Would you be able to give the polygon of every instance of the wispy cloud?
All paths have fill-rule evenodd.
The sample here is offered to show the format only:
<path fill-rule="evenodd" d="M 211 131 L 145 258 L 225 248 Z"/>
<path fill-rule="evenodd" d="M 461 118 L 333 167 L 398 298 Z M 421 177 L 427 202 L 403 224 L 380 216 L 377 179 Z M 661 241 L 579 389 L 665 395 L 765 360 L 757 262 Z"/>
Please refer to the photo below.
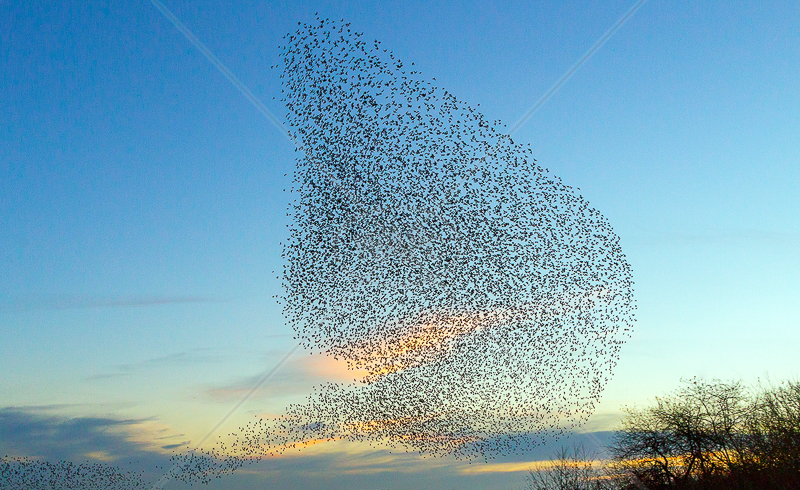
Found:
<path fill-rule="evenodd" d="M 58 404 L 30 405 L 17 405 L 0 408 L 0 411 L 5 410 L 14 410 L 34 414 L 56 416 L 64 416 L 68 413 L 73 413 L 84 412 L 88 408 L 95 410 L 117 411 L 118 410 L 131 408 L 137 404 L 133 402 L 107 402 L 103 403 L 80 403 Z"/>
<path fill-rule="evenodd" d="M 419 453 L 393 450 L 345 441 L 333 441 L 323 444 L 316 444 L 296 452 L 288 452 L 278 458 L 271 458 L 260 463 L 255 469 L 278 479 L 301 474 L 308 479 L 308 488 L 325 488 L 315 484 L 318 480 L 337 481 L 332 487 L 357 487 L 356 482 L 362 482 L 362 487 L 387 487 L 385 478 L 394 475 L 403 475 L 399 478 L 419 478 L 422 486 L 430 485 L 430 481 L 447 481 L 447 488 L 512 488 L 521 480 L 519 475 L 530 470 L 547 469 L 552 463 L 553 457 L 560 447 L 570 447 L 575 443 L 583 443 L 589 455 L 603 456 L 596 441 L 608 442 L 611 432 L 593 433 L 595 443 L 590 436 L 574 434 L 560 439 L 547 438 L 542 445 L 510 456 L 501 456 L 499 461 L 487 462 L 480 460 L 470 462 L 448 457 L 420 457 Z"/>
<path fill-rule="evenodd" d="M 88 458 L 103 462 L 144 460 L 163 463 L 169 452 L 162 449 L 164 444 L 153 440 L 168 430 L 152 418 L 125 419 L 108 417 L 69 417 L 27 407 L 7 407 L 0 410 L 0 454 L 34 457 L 50 461 L 62 460 L 82 461 Z M 175 440 L 176 434 L 166 438 Z"/>
<path fill-rule="evenodd" d="M 186 441 L 182 441 L 179 443 L 165 445 L 161 446 L 162 449 L 169 450 L 181 448 L 185 447 L 191 442 L 187 440 Z"/>
<path fill-rule="evenodd" d="M 83 406 L 83 404 L 48 404 L 46 405 L 31 405 L 17 406 L 11 407 L 11 409 L 24 412 L 50 412 L 60 410 L 73 408 Z M 7 408 L 3 410 L 7 410 Z"/>
<path fill-rule="evenodd" d="M 275 372 L 269 383 L 264 385 L 253 393 L 252 398 L 261 399 L 297 394 L 307 392 L 310 385 L 328 382 L 352 382 L 357 378 L 362 378 L 368 372 L 360 370 L 349 370 L 346 361 L 323 355 L 298 355 L 294 358 L 290 359 L 281 370 Z M 244 376 L 233 379 L 226 384 L 201 388 L 203 394 L 212 400 L 224 403 L 231 403 L 238 400 L 250 391 L 259 382 L 262 375 L 258 374 L 251 376 Z"/>
<path fill-rule="evenodd" d="M 132 375 L 137 372 L 145 370 L 187 365 L 200 363 L 205 364 L 212 362 L 218 362 L 224 360 L 224 356 L 217 354 L 211 354 L 216 350 L 212 348 L 204 348 L 178 352 L 133 363 L 115 365 L 112 372 L 96 374 L 86 378 L 88 381 L 112 378 Z"/>
<path fill-rule="evenodd" d="M 175 295 L 129 296 L 107 297 L 72 296 L 63 295 L 11 298 L 0 300 L 0 308 L 7 310 L 20 311 L 53 310 L 97 308 L 119 308 L 148 307 L 198 303 L 218 303 L 228 301 L 230 299 L 204 296 Z"/>
<path fill-rule="evenodd" d="M 32 465 L 29 469 L 33 473 L 12 473 L 10 482 L 14 488 L 29 488 L 37 477 L 55 478 L 54 485 L 71 485 L 82 478 L 91 480 L 94 473 L 105 474 L 132 475 L 133 480 L 154 481 L 159 475 L 159 470 L 169 464 L 169 457 L 186 444 L 182 437 L 153 418 L 117 418 L 109 416 L 85 416 L 71 417 L 53 412 L 53 406 L 36 407 L 8 407 L 0 409 L 0 455 L 5 455 L 0 462 L 6 468 L 21 468 Z M 119 482 L 120 488 L 129 488 L 127 480 Z M 74 468 L 85 468 L 85 472 L 75 475 Z M 0 477 L 0 487 L 9 482 Z M 67 411 L 74 407 L 66 406 Z"/>
<path fill-rule="evenodd" d="M 597 446 L 591 440 L 607 441 L 610 433 L 596 433 L 591 436 L 578 434 L 559 440 L 548 440 L 546 444 L 526 453 L 524 461 L 473 462 L 472 464 L 452 458 L 422 458 L 414 452 L 408 453 L 344 441 L 315 444 L 296 452 L 289 452 L 278 458 L 269 458 L 249 468 L 231 481 L 244 485 L 236 488 L 251 488 L 268 478 L 271 488 L 300 488 L 296 475 L 303 475 L 303 488 L 362 487 L 385 487 L 388 475 L 406 475 L 402 478 L 447 478 L 455 486 L 480 488 L 506 481 L 514 483 L 515 473 L 542 466 L 562 444 L 568 446 L 576 441 L 583 442 L 590 451 Z M 30 456 L 49 461 L 65 460 L 82 462 L 87 460 L 144 470 L 146 479 L 155 480 L 159 474 L 155 468 L 167 466 L 168 455 L 186 446 L 182 435 L 158 424 L 157 420 L 150 418 L 127 419 L 106 417 L 66 417 L 49 414 L 53 406 L 24 409 L 13 407 L 0 409 L 0 453 L 21 456 Z"/>
<path fill-rule="evenodd" d="M 570 433 L 563 437 L 548 436 L 542 437 L 542 444 L 527 451 L 520 451 L 519 456 L 525 456 L 526 460 L 504 461 L 463 466 L 458 469 L 459 473 L 465 475 L 492 474 L 534 471 L 548 469 L 555 458 L 559 448 L 568 448 L 580 445 L 584 447 L 589 459 L 600 460 L 607 456 L 605 447 L 611 442 L 614 433 L 610 431 L 597 431 L 599 432 Z"/>
<path fill-rule="evenodd" d="M 328 355 L 298 355 L 287 362 L 283 369 L 275 373 L 269 384 L 253 393 L 253 398 L 261 399 L 300 393 L 307 390 L 308 386 L 328 382 L 352 383 L 361 381 L 371 383 L 390 373 L 404 370 L 434 361 L 447 353 L 453 341 L 460 337 L 502 322 L 510 322 L 528 313 L 508 310 L 479 312 L 472 315 L 452 315 L 442 314 L 420 317 L 411 328 L 394 332 L 381 343 L 366 341 L 363 346 L 354 346 L 354 349 L 361 349 L 361 363 L 355 363 Z M 229 403 L 239 399 L 250 391 L 259 380 L 260 375 L 238 377 L 222 385 L 201 388 L 205 395 L 215 401 Z"/>
<path fill-rule="evenodd" d="M 704 233 L 696 233 L 676 231 L 661 231 L 651 230 L 639 227 L 642 234 L 637 239 L 647 243 L 680 243 L 721 246 L 751 246 L 757 244 L 779 246 L 795 246 L 800 239 L 800 233 L 748 229 L 711 231 Z"/>

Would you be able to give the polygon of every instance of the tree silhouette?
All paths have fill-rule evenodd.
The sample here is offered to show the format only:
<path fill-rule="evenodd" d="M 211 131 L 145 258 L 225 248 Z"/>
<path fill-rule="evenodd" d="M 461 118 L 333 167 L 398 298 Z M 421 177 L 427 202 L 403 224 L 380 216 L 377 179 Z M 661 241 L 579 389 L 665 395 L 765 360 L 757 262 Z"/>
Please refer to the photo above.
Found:
<path fill-rule="evenodd" d="M 656 399 L 654 405 L 644 408 L 626 408 L 626 416 L 609 449 L 616 469 L 633 475 L 650 489 L 783 488 L 800 488 L 800 382 L 788 382 L 778 386 L 762 387 L 752 396 L 740 382 L 704 381 L 695 378 L 685 382 L 684 386 L 669 396 Z"/>

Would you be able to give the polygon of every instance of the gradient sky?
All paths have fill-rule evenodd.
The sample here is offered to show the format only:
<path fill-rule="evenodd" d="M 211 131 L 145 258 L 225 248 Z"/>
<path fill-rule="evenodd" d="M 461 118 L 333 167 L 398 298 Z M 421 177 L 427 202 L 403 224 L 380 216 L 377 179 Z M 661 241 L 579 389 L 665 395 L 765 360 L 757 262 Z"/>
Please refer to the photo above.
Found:
<path fill-rule="evenodd" d="M 272 295 L 280 294 L 281 242 L 286 236 L 288 193 L 295 157 L 294 147 L 148 0 L 31 3 L 13 0 L 0 4 L 0 402 L 0 454 L 146 464 L 162 461 L 175 445 L 196 442 L 295 344 Z M 539 163 L 574 187 L 610 221 L 633 268 L 638 321 L 600 405 L 584 429 L 603 438 L 619 419 L 622 404 L 642 404 L 677 387 L 682 377 L 782 380 L 800 373 L 800 99 L 800 9 L 789 1 L 677 2 L 649 0 L 513 135 L 516 141 L 530 144 Z M 465 102 L 511 127 L 635 3 L 631 1 L 449 2 L 237 2 L 165 0 L 165 4 L 279 119 L 287 112 L 280 104 L 279 51 L 282 36 L 315 15 L 346 20 Z M 520 486 L 527 462 L 544 458 L 559 446 L 489 464 L 393 455 L 357 444 L 329 443 L 250 468 L 211 488 L 324 487 L 328 476 L 341 486 L 394 488 Z M 298 352 L 220 430 L 221 435 L 260 414 L 280 414 L 288 402 L 302 400 L 314 383 L 353 378 L 342 366 Z"/>

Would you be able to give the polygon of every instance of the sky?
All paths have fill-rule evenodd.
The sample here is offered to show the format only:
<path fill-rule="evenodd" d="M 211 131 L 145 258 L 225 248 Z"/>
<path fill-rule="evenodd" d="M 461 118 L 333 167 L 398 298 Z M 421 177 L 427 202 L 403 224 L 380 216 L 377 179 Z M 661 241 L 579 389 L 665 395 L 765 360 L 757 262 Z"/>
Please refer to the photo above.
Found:
<path fill-rule="evenodd" d="M 273 296 L 280 295 L 281 243 L 288 235 L 287 192 L 297 160 L 293 144 L 148 0 L 30 3 L 13 0 L 0 4 L 0 350 L 0 454 L 138 465 L 150 472 L 176 449 L 203 438 L 296 343 Z M 514 141 L 529 144 L 538 162 L 573 187 L 609 220 L 632 267 L 638 319 L 600 403 L 577 439 L 603 442 L 620 419 L 623 405 L 641 405 L 678 387 L 683 377 L 786 380 L 800 373 L 800 246 L 800 95 L 795 86 L 800 67 L 800 10 L 789 1 L 685 2 L 647 1 L 514 133 Z M 511 128 L 635 3 L 630 1 L 542 2 L 237 2 L 164 0 L 164 4 L 279 120 L 285 117 L 277 65 L 283 36 L 316 17 L 344 19 L 462 100 Z M 330 484 L 355 488 L 518 488 L 531 461 L 546 459 L 562 442 L 554 441 L 535 451 L 488 463 L 392 454 L 383 449 L 343 442 L 326 443 L 248 468 L 209 488 L 330 488 Z M 352 379 L 342 364 L 298 351 L 217 430 L 221 436 L 259 415 L 279 415 L 289 403 L 304 399 L 314 384 Z"/>

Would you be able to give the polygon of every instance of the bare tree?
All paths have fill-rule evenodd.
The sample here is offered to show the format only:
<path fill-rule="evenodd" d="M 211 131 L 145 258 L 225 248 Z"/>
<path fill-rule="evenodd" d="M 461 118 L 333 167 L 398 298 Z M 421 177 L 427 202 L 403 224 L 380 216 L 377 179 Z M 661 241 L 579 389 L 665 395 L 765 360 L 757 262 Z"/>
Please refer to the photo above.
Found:
<path fill-rule="evenodd" d="M 704 381 L 692 379 L 672 395 L 656 399 L 654 405 L 644 408 L 625 408 L 626 416 L 609 449 L 615 470 L 631 474 L 650 489 L 717 489 L 800 488 L 800 383 L 787 383 L 776 388 L 761 389 L 756 395 L 750 395 L 740 382 Z"/>
<path fill-rule="evenodd" d="M 619 484 L 620 477 L 607 471 L 604 465 L 595 459 L 594 455 L 589 455 L 582 444 L 576 444 L 570 449 L 563 447 L 553 455 L 553 459 L 547 463 L 547 467 L 536 470 L 531 469 L 526 479 L 526 485 L 529 490 L 611 490 L 622 488 Z"/>
<path fill-rule="evenodd" d="M 738 473 L 748 476 L 762 486 L 774 488 L 800 488 L 800 381 L 789 381 L 776 386 L 762 386 L 753 403 L 753 415 L 747 423 L 749 457 Z"/>

